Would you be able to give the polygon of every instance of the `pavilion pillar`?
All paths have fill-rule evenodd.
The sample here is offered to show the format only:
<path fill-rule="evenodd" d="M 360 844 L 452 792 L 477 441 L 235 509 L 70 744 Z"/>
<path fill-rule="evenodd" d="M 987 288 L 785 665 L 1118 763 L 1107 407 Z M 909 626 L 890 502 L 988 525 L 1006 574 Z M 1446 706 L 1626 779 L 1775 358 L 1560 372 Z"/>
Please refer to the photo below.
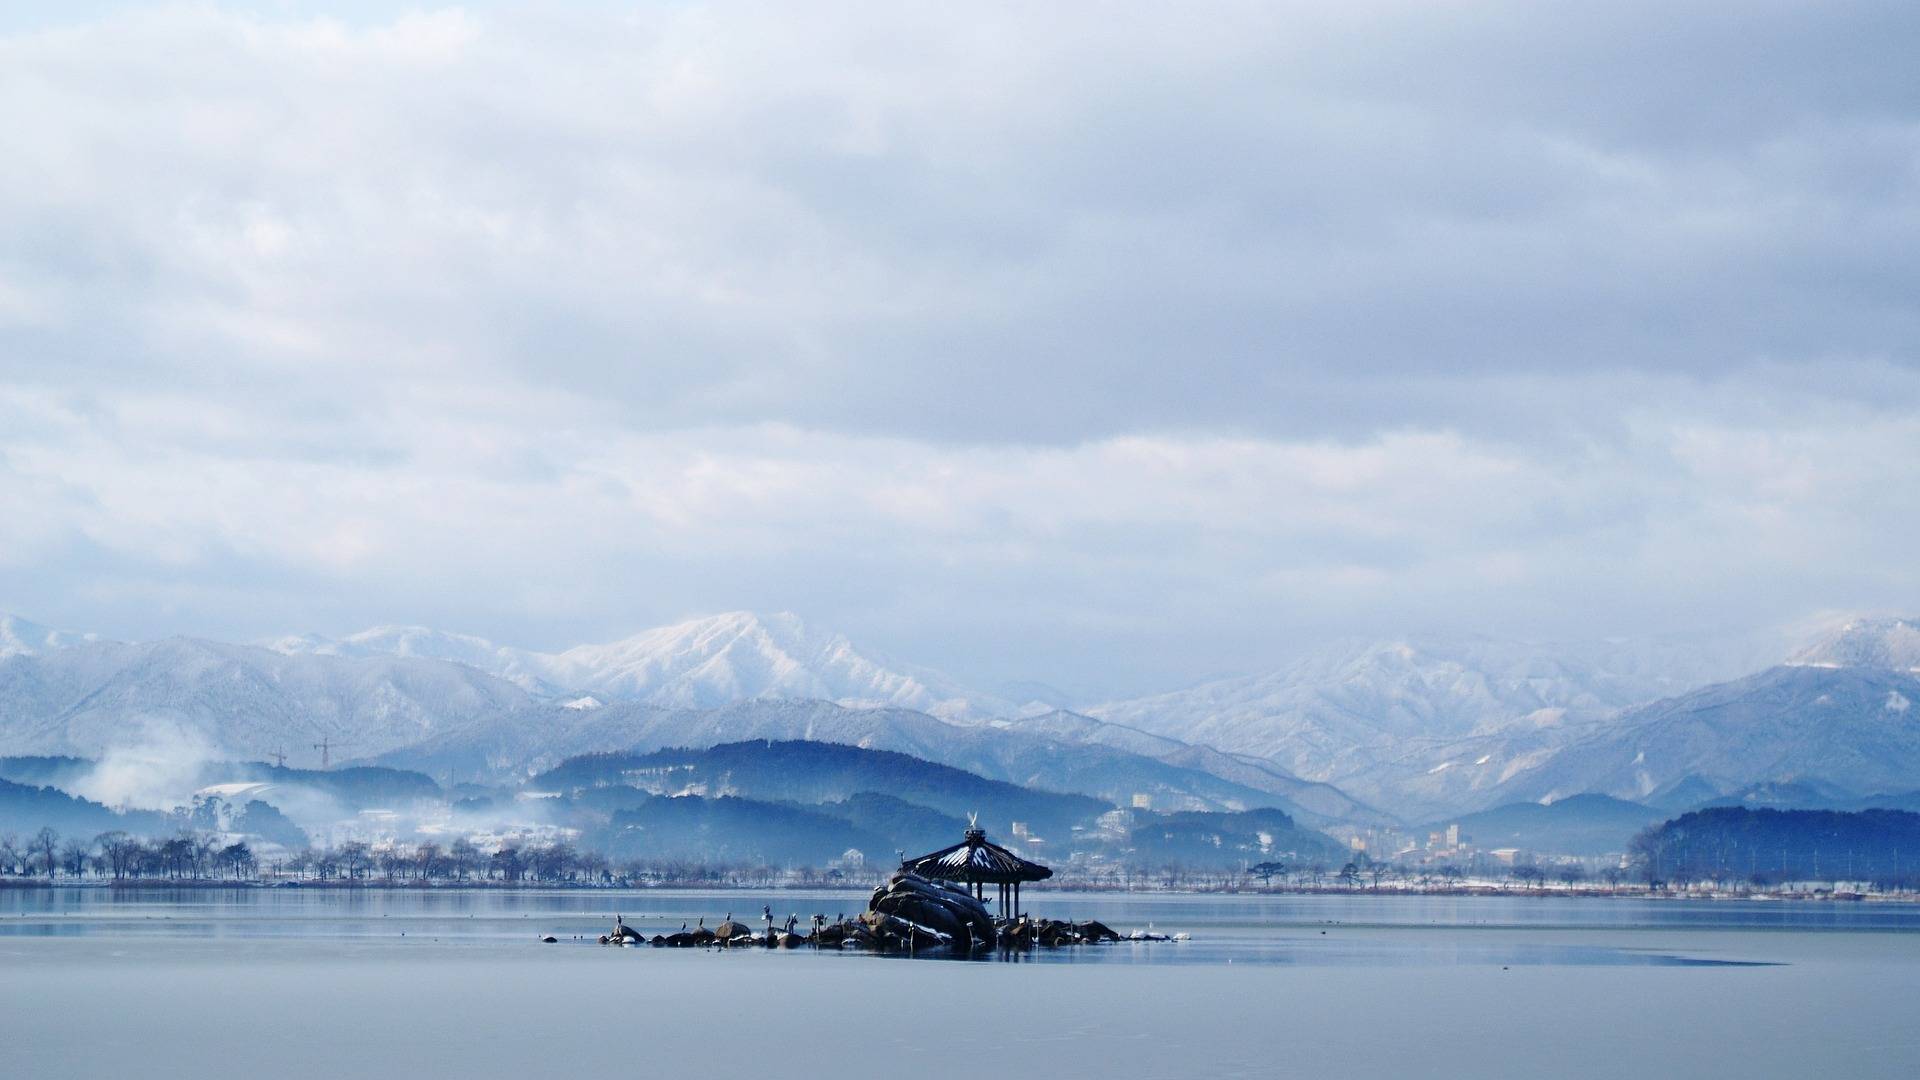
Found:
<path fill-rule="evenodd" d="M 1020 883 L 1017 881 L 1012 884 L 1012 895 L 1013 917 L 1017 917 L 1020 909 L 1019 898 Z"/>

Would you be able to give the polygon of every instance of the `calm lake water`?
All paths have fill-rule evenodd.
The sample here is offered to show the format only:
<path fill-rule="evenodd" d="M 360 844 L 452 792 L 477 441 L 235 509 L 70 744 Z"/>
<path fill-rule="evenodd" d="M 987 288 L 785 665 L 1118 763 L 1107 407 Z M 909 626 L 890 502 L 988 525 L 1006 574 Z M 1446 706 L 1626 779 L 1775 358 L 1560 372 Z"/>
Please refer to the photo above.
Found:
<path fill-rule="evenodd" d="M 612 949 L 592 942 L 618 912 L 648 933 L 730 914 L 759 928 L 763 904 L 778 916 L 855 913 L 865 893 L 431 892 L 272 890 L 118 892 L 69 889 L 0 891 L 0 1074 L 25 1077 L 194 1076 L 233 1069 L 299 1077 L 398 1072 L 480 1077 L 643 1075 L 663 1068 L 694 1076 L 1088 1076 L 1143 1077 L 1338 1075 L 1393 1070 L 1405 1075 L 1518 1076 L 1920 1076 L 1920 1035 L 1913 1021 L 1920 984 L 1920 906 L 1878 904 L 1471 897 L 1030 895 L 1028 908 L 1049 916 L 1192 934 L 1193 941 L 1090 947 L 976 961 L 941 961 L 805 951 Z"/>

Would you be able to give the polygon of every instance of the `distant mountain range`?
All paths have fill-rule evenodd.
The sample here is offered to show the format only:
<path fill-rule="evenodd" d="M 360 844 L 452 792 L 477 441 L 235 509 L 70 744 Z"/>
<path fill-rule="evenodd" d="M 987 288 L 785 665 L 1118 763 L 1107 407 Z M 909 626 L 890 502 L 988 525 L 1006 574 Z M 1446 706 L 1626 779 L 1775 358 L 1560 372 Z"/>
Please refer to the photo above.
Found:
<path fill-rule="evenodd" d="M 542 653 L 422 628 L 381 628 L 337 639 L 303 635 L 253 647 L 183 638 L 125 644 L 0 618 L 0 753 L 99 755 L 141 743 L 230 758 L 285 752 L 312 762 L 323 739 L 334 761 L 377 762 L 469 778 L 523 777 L 583 752 L 711 745 L 743 739 L 817 739 L 907 753 L 1009 782 L 1171 810 L 1231 812 L 1270 806 L 1317 825 L 1418 821 L 1592 792 L 1659 806 L 1689 807 L 1767 782 L 1817 782 L 1848 798 L 1920 789 L 1920 634 L 1907 619 L 1860 619 L 1795 649 L 1762 636 L 1719 643 L 1655 639 L 1546 646 L 1485 640 L 1337 643 L 1273 671 L 1075 711 L 1038 705 L 1061 697 L 1035 685 L 1008 697 L 974 691 L 935 671 L 889 660 L 791 616 L 730 613 L 643 632 L 618 642 Z"/>
<path fill-rule="evenodd" d="M 1276 807 L 1312 822 L 1387 819 L 1328 785 L 1301 781 L 1268 761 L 1241 759 L 1063 712 L 1021 719 L 953 723 L 917 710 L 767 696 L 785 685 L 813 685 L 770 658 L 798 623 L 723 617 L 636 637 L 680 658 L 667 665 L 660 649 L 606 648 L 634 663 L 600 666 L 594 682 L 561 686 L 543 680 L 564 669 L 530 661 L 530 655 L 433 632 L 370 632 L 332 645 L 309 638 L 271 648 L 179 638 L 133 644 L 68 637 L 58 645 L 0 659 L 0 753 L 102 756 L 129 746 L 164 747 L 169 754 L 209 757 L 265 757 L 281 751 L 312 762 L 323 739 L 334 761 L 372 761 L 469 778 L 519 777 L 579 753 L 715 744 L 745 738 L 822 739 L 911 753 L 1013 782 L 1093 794 L 1130 805 L 1136 796 L 1162 809 L 1217 810 Z M 781 671 L 780 679 L 733 680 L 742 699 L 711 709 L 670 704 L 695 684 L 714 695 L 719 671 Z M 839 635 L 820 635 L 828 672 L 860 670 Z M 484 672 L 459 656 L 520 673 L 518 681 Z M 636 682 L 645 671 L 680 673 L 667 681 Z M 910 697 L 908 684 L 875 676 Z M 643 652 L 656 657 L 649 668 L 634 659 Z"/>
<path fill-rule="evenodd" d="M 756 699 L 818 699 L 856 707 L 900 706 L 946 719 L 976 719 L 1016 712 L 1012 703 L 963 688 L 944 675 L 860 651 L 842 634 L 812 628 L 791 612 L 762 616 L 749 612 L 732 612 L 653 629 L 613 643 L 579 646 L 554 654 L 500 646 L 483 639 L 417 627 L 380 627 L 335 640 L 309 635 L 281 638 L 265 643 L 276 651 L 293 655 L 412 656 L 462 663 L 543 695 L 581 694 L 677 708 L 709 709 Z"/>
<path fill-rule="evenodd" d="M 1859 794 L 1912 788 L 1920 777 L 1920 717 L 1915 716 L 1920 680 L 1909 674 L 1864 667 L 1837 668 L 1782 666 L 1634 709 L 1569 733 L 1563 745 L 1497 786 L 1501 794 L 1521 798 L 1547 798 L 1585 791 L 1667 803 L 1700 801 L 1730 793 L 1762 779 L 1805 779 Z"/>
<path fill-rule="evenodd" d="M 182 638 L 140 643 L 89 641 L 0 659 L 0 752 L 15 754 L 73 754 L 95 758 L 131 746 L 159 746 L 180 755 L 265 757 L 280 751 L 302 757 L 319 756 L 313 744 L 327 739 L 332 760 L 373 755 L 423 740 L 473 717 L 530 708 L 537 700 L 524 689 L 456 662 L 384 655 L 355 658 L 284 654 L 261 648 Z"/>
<path fill-rule="evenodd" d="M 1540 644 L 1475 639 L 1462 641 L 1343 642 L 1333 644 L 1271 672 L 1205 683 L 1187 690 L 1097 706 L 1086 711 L 1098 718 L 1229 752 L 1266 758 L 1302 777 L 1334 784 L 1359 799 L 1417 817 L 1429 811 L 1484 805 L 1499 797 L 1488 775 L 1454 770 L 1464 763 L 1511 763 L 1554 743 L 1556 729 L 1609 716 L 1623 709 L 1755 670 L 1780 653 L 1767 641 L 1705 642 L 1679 639 Z"/>

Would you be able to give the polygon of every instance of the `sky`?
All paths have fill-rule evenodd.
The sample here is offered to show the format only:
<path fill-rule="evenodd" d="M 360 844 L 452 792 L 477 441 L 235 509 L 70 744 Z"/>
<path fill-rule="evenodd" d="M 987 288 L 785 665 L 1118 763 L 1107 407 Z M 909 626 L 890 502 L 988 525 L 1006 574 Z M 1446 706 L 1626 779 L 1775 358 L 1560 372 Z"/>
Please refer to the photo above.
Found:
<path fill-rule="evenodd" d="M 1539 639 L 1736 630 L 1838 611 L 1920 611 L 1920 64 L 1920 9 L 1909 3 L 1338 4 L 601 4 L 393 9 L 374 4 L 0 6 L 0 608 L 52 625 L 133 638 L 185 633 L 236 639 L 413 622 L 549 649 L 720 610 L 791 610 L 892 654 L 980 681 L 1035 679 L 1082 693 L 1142 691 L 1272 663 L 1328 637 L 1461 633 Z"/>

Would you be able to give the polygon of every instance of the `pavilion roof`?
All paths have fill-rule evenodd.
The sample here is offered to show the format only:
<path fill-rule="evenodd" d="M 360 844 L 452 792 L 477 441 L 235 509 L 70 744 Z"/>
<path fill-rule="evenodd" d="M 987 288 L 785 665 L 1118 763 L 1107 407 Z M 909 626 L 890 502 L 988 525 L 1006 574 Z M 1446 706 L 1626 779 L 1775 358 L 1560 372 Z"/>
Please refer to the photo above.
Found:
<path fill-rule="evenodd" d="M 1021 858 L 1005 848 L 986 840 L 984 830 L 970 827 L 961 843 L 904 861 L 901 868 L 926 877 L 954 881 L 972 881 L 999 884 L 1044 880 L 1054 873 L 1049 867 Z"/>

